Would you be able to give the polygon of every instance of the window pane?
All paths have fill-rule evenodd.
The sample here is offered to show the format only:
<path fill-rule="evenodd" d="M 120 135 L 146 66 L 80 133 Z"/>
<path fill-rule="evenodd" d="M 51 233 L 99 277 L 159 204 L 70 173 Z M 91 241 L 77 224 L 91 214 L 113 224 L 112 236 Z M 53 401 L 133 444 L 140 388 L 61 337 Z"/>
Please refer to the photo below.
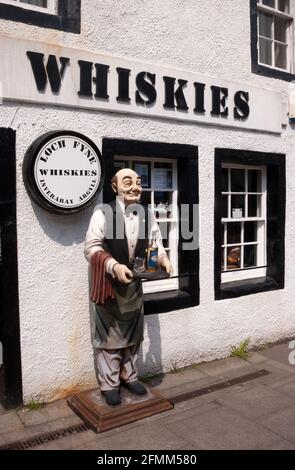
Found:
<path fill-rule="evenodd" d="M 275 40 L 286 43 L 286 36 L 287 24 L 285 20 L 281 18 L 277 17 L 274 17 L 274 36 Z"/>
<path fill-rule="evenodd" d="M 259 40 L 259 61 L 264 64 L 271 65 L 272 65 L 272 41 L 265 39 L 264 39 L 260 37 Z"/>
<path fill-rule="evenodd" d="M 223 272 L 225 268 L 224 265 L 225 253 L 225 249 L 222 249 L 222 254 L 221 265 L 221 269 Z"/>
<path fill-rule="evenodd" d="M 154 193 L 154 199 L 155 211 L 156 217 L 164 218 L 168 218 L 171 217 L 172 213 L 171 214 L 172 206 L 172 192 L 162 192 L 158 191 Z"/>
<path fill-rule="evenodd" d="M 148 188 L 151 186 L 150 179 L 150 163 L 146 162 L 133 162 L 133 168 L 134 170 L 141 178 L 142 187 L 144 188 Z"/>
<path fill-rule="evenodd" d="M 168 222 L 162 222 L 158 224 L 161 232 L 163 242 L 163 246 L 166 248 L 169 248 L 169 239 L 170 223 Z"/>
<path fill-rule="evenodd" d="M 274 8 L 275 6 L 275 0 L 262 0 L 262 4 L 267 6 L 272 7 Z"/>
<path fill-rule="evenodd" d="M 141 201 L 142 205 L 147 206 L 149 206 L 151 203 L 151 192 L 147 191 L 143 191 L 141 197 Z"/>
<path fill-rule="evenodd" d="M 239 169 L 231 169 L 231 192 L 245 192 L 245 170 Z"/>
<path fill-rule="evenodd" d="M 289 13 L 289 0 L 278 0 L 278 10 L 283 11 L 281 12 Z"/>
<path fill-rule="evenodd" d="M 128 161 L 114 160 L 114 173 L 115 173 L 121 169 L 126 168 L 128 168 L 129 164 L 128 165 Z"/>
<path fill-rule="evenodd" d="M 268 38 L 272 38 L 272 19 L 273 19 L 272 15 L 267 14 L 259 12 L 259 35 Z"/>
<path fill-rule="evenodd" d="M 235 269 L 239 269 L 241 266 L 240 262 L 241 258 L 241 247 L 228 247 L 227 250 L 227 269 L 230 270 Z"/>
<path fill-rule="evenodd" d="M 221 207 L 222 214 L 222 218 L 226 218 L 230 217 L 228 215 L 228 197 L 230 196 L 222 196 L 222 209 Z"/>
<path fill-rule="evenodd" d="M 257 245 L 246 245 L 248 246 L 244 246 L 244 267 L 253 267 L 257 265 Z"/>
<path fill-rule="evenodd" d="M 248 170 L 248 192 L 261 192 L 261 171 L 257 170 Z"/>
<path fill-rule="evenodd" d="M 171 189 L 172 187 L 172 164 L 170 163 L 155 163 L 154 168 L 154 188 L 157 189 Z"/>
<path fill-rule="evenodd" d="M 241 241 L 241 223 L 237 222 L 232 222 L 227 224 L 227 244 L 231 244 L 240 243 Z"/>
<path fill-rule="evenodd" d="M 234 217 L 234 209 L 240 209 L 241 211 L 241 217 L 244 217 L 245 215 L 245 196 L 243 195 L 232 195 L 231 198 L 231 203 L 232 217 Z"/>
<path fill-rule="evenodd" d="M 279 68 L 286 69 L 287 67 L 287 46 L 276 43 L 275 44 L 275 66 Z"/>
<path fill-rule="evenodd" d="M 47 8 L 47 0 L 20 0 L 21 3 L 24 3 L 36 6 Z"/>
<path fill-rule="evenodd" d="M 226 168 L 222 168 L 222 192 L 228 192 L 228 169 Z"/>
<path fill-rule="evenodd" d="M 257 241 L 257 222 L 245 222 L 244 227 L 244 242 L 253 242 Z"/>
<path fill-rule="evenodd" d="M 248 198 L 248 217 L 261 217 L 261 196 L 251 195 L 249 195 Z"/>

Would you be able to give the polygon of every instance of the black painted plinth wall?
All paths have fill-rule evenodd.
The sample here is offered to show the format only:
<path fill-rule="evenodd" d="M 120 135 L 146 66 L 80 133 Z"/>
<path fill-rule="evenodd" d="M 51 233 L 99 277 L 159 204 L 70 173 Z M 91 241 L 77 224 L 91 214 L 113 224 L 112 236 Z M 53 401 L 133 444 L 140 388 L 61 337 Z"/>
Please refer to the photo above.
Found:
<path fill-rule="evenodd" d="M 0 287 L 0 335 L 3 346 L 3 352 L 4 368 L 1 373 L 2 399 L 5 407 L 14 407 L 22 403 L 21 353 L 20 348 L 20 338 L 19 317 L 18 292 L 17 247 L 16 216 L 16 165 L 15 142 L 15 133 L 12 129 L 0 128 L 0 208 L 1 242 Z"/>

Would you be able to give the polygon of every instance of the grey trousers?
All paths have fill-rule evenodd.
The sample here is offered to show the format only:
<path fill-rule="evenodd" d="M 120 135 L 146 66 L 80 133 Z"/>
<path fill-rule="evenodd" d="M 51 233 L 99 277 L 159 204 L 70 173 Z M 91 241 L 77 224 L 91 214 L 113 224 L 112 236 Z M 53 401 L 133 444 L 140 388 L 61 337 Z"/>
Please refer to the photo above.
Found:
<path fill-rule="evenodd" d="M 121 349 L 97 349 L 97 358 L 98 376 L 101 390 L 105 391 L 119 388 L 121 379 L 125 382 L 132 382 L 137 380 L 138 371 L 137 364 L 138 353 L 140 345 L 140 343 L 135 345 Z"/>

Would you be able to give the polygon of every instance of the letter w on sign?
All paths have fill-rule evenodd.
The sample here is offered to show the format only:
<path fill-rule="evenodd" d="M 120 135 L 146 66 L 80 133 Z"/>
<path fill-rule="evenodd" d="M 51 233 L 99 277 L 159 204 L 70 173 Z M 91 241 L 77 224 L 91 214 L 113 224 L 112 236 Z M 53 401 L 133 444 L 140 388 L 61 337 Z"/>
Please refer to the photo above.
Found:
<path fill-rule="evenodd" d="M 59 58 L 60 64 L 60 68 L 54 55 L 49 55 L 46 68 L 44 62 L 44 54 L 30 51 L 27 51 L 27 55 L 30 61 L 36 84 L 38 91 L 44 92 L 46 88 L 48 80 L 50 84 L 52 92 L 57 93 L 59 92 L 64 74 L 65 73 L 66 65 L 70 63 L 70 58 L 61 57 Z"/>

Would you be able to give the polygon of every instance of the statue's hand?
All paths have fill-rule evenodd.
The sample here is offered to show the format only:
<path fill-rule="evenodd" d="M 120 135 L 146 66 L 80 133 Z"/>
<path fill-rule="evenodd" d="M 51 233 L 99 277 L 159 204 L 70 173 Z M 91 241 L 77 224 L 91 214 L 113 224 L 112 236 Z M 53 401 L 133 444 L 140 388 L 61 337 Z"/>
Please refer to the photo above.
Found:
<path fill-rule="evenodd" d="M 167 256 L 163 256 L 160 260 L 160 264 L 166 271 L 171 277 L 173 273 L 173 268 L 170 262 L 168 257 Z"/>
<path fill-rule="evenodd" d="M 124 284 L 128 284 L 131 283 L 133 276 L 132 270 L 131 272 L 126 265 L 117 263 L 117 264 L 114 265 L 113 270 L 115 276 L 118 281 Z"/>

